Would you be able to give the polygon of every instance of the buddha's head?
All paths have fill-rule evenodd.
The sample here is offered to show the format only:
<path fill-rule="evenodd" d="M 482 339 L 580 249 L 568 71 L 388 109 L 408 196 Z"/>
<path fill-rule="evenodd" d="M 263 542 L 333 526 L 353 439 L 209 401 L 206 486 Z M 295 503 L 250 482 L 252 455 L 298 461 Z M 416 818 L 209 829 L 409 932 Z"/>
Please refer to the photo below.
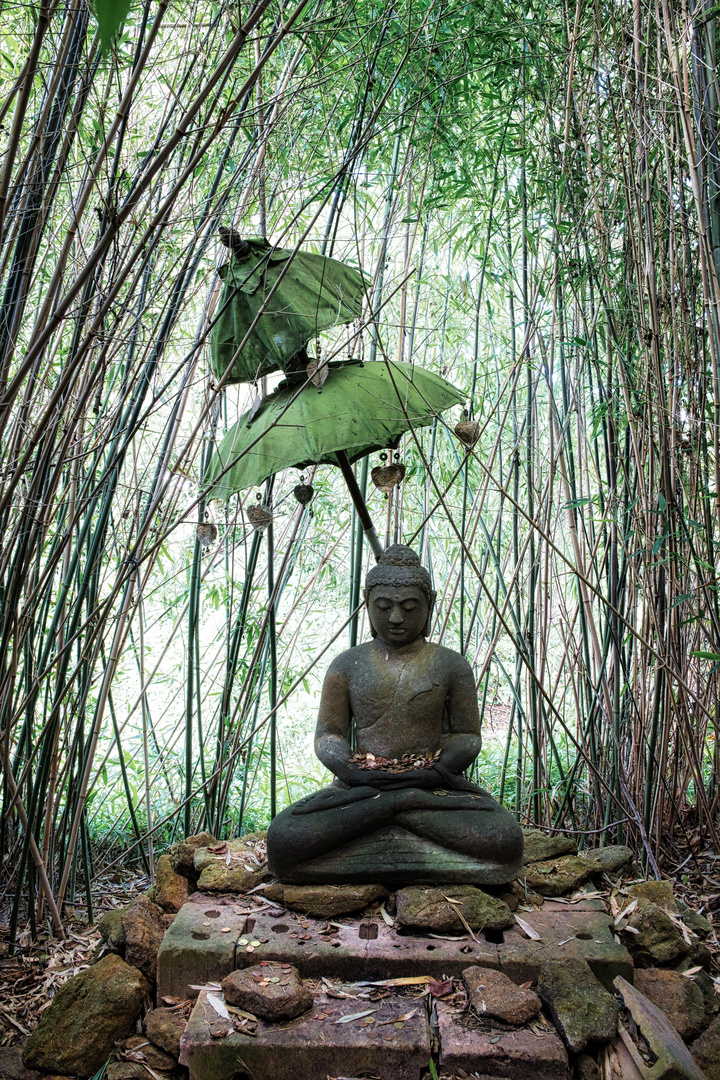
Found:
<path fill-rule="evenodd" d="M 419 555 L 409 547 L 402 545 L 392 545 L 384 551 L 375 567 L 369 571 L 365 584 L 365 597 L 372 635 L 389 644 L 400 646 L 410 644 L 421 636 L 426 637 L 429 633 L 436 593 L 432 588 L 430 575 L 420 564 Z"/>

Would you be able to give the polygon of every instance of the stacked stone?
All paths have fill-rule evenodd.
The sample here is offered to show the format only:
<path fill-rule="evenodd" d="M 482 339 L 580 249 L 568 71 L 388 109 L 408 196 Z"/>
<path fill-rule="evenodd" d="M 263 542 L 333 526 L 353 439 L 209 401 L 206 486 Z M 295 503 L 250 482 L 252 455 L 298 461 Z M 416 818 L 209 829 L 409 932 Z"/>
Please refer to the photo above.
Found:
<path fill-rule="evenodd" d="M 525 864 L 522 876 L 510 886 L 481 889 L 471 885 L 412 886 L 392 892 L 380 885 L 300 886 L 270 882 L 259 834 L 222 844 L 206 833 L 177 844 L 157 862 L 155 888 L 125 909 L 108 913 L 99 925 L 106 945 L 97 963 L 62 986 L 25 1048 L 24 1065 L 52 1074 L 91 1076 L 116 1052 L 106 1071 L 107 1080 L 143 1080 L 152 1073 L 173 1080 L 184 1074 L 177 1062 L 190 1067 L 190 1080 L 225 1080 L 231 1062 L 241 1058 L 257 1080 L 303 1080 L 305 1075 L 359 1075 L 376 1065 L 384 1080 L 418 1077 L 430 1059 L 442 1080 L 469 1075 L 546 1080 L 599 1077 L 599 1061 L 625 1062 L 627 1075 L 720 1080 L 720 999 L 710 976 L 712 924 L 676 899 L 669 882 L 640 882 L 614 889 L 610 913 L 595 886 L 628 871 L 633 853 L 626 847 L 609 847 L 579 855 L 574 840 L 525 829 Z M 357 998 L 366 983 L 386 983 L 379 1004 Z M 139 1020 L 154 990 L 157 1006 Z M 634 1045 L 628 1032 L 639 1028 L 643 1037 Z"/>

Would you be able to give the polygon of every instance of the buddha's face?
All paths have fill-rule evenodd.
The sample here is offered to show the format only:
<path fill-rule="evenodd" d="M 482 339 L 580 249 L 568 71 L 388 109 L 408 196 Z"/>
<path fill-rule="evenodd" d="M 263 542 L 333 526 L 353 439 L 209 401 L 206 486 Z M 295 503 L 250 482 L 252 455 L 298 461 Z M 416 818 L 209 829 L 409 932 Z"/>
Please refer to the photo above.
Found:
<path fill-rule="evenodd" d="M 398 587 L 379 585 L 371 589 L 369 597 L 369 617 L 377 636 L 384 642 L 391 645 L 400 646 L 412 643 L 422 634 L 427 622 L 429 611 L 428 604 L 422 589 L 415 586 L 404 586 Z"/>

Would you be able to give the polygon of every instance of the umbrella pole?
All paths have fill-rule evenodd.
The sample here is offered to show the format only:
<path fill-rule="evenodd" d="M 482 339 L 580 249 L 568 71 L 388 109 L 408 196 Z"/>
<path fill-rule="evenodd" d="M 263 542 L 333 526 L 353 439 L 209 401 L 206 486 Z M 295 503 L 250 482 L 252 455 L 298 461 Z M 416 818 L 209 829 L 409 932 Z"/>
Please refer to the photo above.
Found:
<path fill-rule="evenodd" d="M 357 482 L 346 452 L 342 450 L 336 453 L 336 459 L 343 474 L 366 538 L 373 553 L 378 561 L 383 552 L 383 548 L 378 537 L 370 516 L 368 509 Z"/>

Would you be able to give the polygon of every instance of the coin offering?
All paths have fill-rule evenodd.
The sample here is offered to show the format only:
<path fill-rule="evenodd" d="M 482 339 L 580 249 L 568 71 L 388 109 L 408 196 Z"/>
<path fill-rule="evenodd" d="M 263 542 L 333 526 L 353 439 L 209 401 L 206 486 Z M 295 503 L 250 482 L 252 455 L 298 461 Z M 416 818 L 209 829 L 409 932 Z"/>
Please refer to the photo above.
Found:
<path fill-rule="evenodd" d="M 406 754 L 400 759 L 389 759 L 369 753 L 365 754 L 355 754 L 348 759 L 350 763 L 364 770 L 378 770 L 396 774 L 418 769 L 427 769 L 432 768 L 439 758 L 441 751 L 439 750 L 431 754 L 423 755 Z"/>

